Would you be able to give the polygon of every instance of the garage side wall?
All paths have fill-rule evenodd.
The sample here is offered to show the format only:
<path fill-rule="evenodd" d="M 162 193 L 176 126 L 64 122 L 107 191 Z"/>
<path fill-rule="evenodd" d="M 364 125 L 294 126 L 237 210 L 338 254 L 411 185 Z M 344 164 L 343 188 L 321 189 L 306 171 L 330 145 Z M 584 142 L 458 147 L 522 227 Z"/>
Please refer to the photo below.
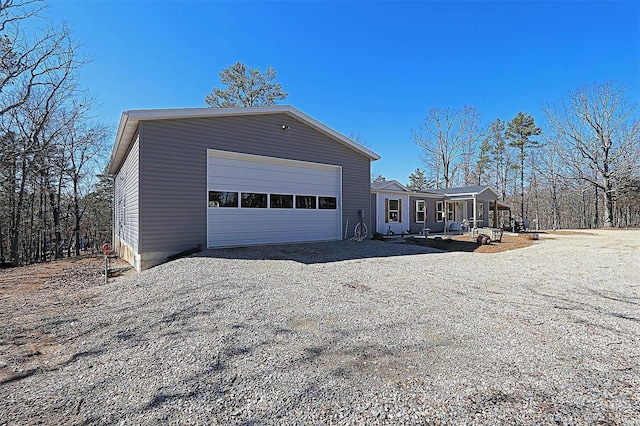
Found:
<path fill-rule="evenodd" d="M 150 267 L 153 259 L 206 245 L 207 225 L 207 149 L 221 150 L 310 162 L 338 165 L 342 167 L 342 234 L 348 217 L 347 239 L 353 236 L 353 228 L 358 220 L 358 210 L 364 210 L 364 223 L 369 223 L 370 213 L 370 159 L 341 144 L 303 123 L 285 114 L 146 121 L 142 123 L 142 146 L 140 190 L 142 194 L 140 209 L 141 219 L 141 241 L 140 252 Z"/>
<path fill-rule="evenodd" d="M 139 137 L 137 136 L 121 168 L 116 175 L 114 181 L 114 198 L 113 249 L 124 259 L 133 265 L 139 270 L 139 214 Z"/>

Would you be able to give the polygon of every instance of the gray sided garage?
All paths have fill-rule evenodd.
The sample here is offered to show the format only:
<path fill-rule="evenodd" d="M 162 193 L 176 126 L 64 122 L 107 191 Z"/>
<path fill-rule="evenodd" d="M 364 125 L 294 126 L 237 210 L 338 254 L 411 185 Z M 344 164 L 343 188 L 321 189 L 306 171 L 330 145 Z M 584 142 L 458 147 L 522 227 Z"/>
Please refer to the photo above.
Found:
<path fill-rule="evenodd" d="M 114 250 L 139 270 L 155 265 L 178 253 L 201 247 L 223 247 L 278 243 L 335 240 L 343 238 L 348 220 L 347 238 L 353 237 L 353 226 L 359 219 L 360 210 L 364 211 L 364 223 L 369 222 L 370 162 L 380 157 L 376 154 L 290 106 L 223 109 L 212 108 L 126 111 L 122 115 L 108 171 L 114 176 Z"/>

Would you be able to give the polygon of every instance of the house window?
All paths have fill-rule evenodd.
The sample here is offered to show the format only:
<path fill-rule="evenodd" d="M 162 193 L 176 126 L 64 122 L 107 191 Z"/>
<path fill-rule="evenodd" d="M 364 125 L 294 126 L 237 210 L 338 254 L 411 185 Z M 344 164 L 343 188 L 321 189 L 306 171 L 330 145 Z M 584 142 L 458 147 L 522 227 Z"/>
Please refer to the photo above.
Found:
<path fill-rule="evenodd" d="M 241 208 L 267 208 L 267 194 L 257 193 L 241 193 Z"/>
<path fill-rule="evenodd" d="M 270 197 L 270 208 L 293 208 L 293 195 L 271 194 Z"/>
<path fill-rule="evenodd" d="M 236 192 L 210 191 L 209 192 L 209 207 L 238 207 L 238 193 Z"/>
<path fill-rule="evenodd" d="M 337 209 L 337 201 L 336 197 L 318 197 L 318 208 L 321 209 Z"/>
<path fill-rule="evenodd" d="M 398 222 L 402 222 L 401 207 L 401 200 L 397 199 L 386 199 L 386 222 L 389 223 Z"/>
<path fill-rule="evenodd" d="M 426 212 L 426 205 L 425 200 L 416 200 L 415 203 L 415 222 L 419 223 L 423 223 L 425 222 Z"/>
<path fill-rule="evenodd" d="M 448 202 L 446 203 L 447 211 L 447 220 L 449 221 L 453 221 L 455 216 L 454 215 L 455 204 L 452 202 Z"/>
<path fill-rule="evenodd" d="M 296 203 L 296 209 L 315 209 L 316 207 L 316 197 L 314 196 L 304 196 L 296 195 L 295 199 Z"/>
<path fill-rule="evenodd" d="M 484 219 L 484 203 L 479 203 L 477 206 L 478 209 L 477 214 L 477 219 L 481 221 L 485 220 Z"/>
<path fill-rule="evenodd" d="M 436 217 L 436 221 L 439 222 L 443 222 L 445 214 L 444 209 L 444 202 L 442 201 L 436 201 L 435 205 Z"/>

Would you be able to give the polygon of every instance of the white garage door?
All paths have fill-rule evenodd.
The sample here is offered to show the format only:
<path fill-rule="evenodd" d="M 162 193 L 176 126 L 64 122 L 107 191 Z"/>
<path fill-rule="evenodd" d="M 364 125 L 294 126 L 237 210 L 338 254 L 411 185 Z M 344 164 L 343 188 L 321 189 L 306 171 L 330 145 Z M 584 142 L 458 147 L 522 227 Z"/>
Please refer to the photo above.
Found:
<path fill-rule="evenodd" d="M 341 166 L 320 164 L 212 150 L 208 150 L 207 185 L 208 192 L 207 223 L 207 247 L 240 246 L 244 245 L 341 239 Z"/>

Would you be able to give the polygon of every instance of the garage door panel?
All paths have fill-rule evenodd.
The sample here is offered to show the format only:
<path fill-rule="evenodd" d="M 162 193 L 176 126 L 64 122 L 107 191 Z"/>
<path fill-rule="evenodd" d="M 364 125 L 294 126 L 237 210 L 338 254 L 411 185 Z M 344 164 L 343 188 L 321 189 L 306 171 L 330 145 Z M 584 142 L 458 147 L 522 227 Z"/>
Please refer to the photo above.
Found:
<path fill-rule="evenodd" d="M 309 163 L 210 150 L 208 154 L 207 190 L 257 193 L 336 197 L 338 204 L 337 209 L 328 210 L 314 209 L 207 207 L 208 234 L 207 241 L 209 247 L 214 247 L 340 239 L 341 217 L 341 170 L 339 166 Z"/>
<path fill-rule="evenodd" d="M 249 182 L 240 178 L 228 179 L 217 181 L 210 181 L 208 190 L 231 190 L 240 192 L 273 193 L 277 190 L 277 193 L 296 195 L 311 195 L 334 196 L 338 195 L 337 191 L 334 185 L 330 185 L 319 182 L 304 183 L 287 181 L 276 181 L 260 182 L 262 181 Z M 293 175 L 290 179 L 297 179 Z"/>
<path fill-rule="evenodd" d="M 276 243 L 296 241 L 329 240 L 336 239 L 335 215 L 325 218 L 310 223 L 288 220 L 281 217 L 270 220 L 254 220 L 231 218 L 214 217 L 210 222 L 210 237 L 209 246 L 221 246 L 244 245 L 267 243 Z M 212 230 L 217 228 L 218 232 Z"/>
<path fill-rule="evenodd" d="M 241 158 L 221 158 L 214 156 L 209 163 L 208 182 L 218 187 L 225 186 L 233 187 L 241 186 L 246 190 L 251 190 L 257 186 L 268 186 L 281 187 L 285 186 L 290 190 L 295 191 L 310 185 L 331 193 L 336 193 L 340 178 L 337 166 L 315 165 L 306 163 L 302 164 L 288 160 L 279 160 L 274 163 L 275 160 L 265 160 Z"/>

